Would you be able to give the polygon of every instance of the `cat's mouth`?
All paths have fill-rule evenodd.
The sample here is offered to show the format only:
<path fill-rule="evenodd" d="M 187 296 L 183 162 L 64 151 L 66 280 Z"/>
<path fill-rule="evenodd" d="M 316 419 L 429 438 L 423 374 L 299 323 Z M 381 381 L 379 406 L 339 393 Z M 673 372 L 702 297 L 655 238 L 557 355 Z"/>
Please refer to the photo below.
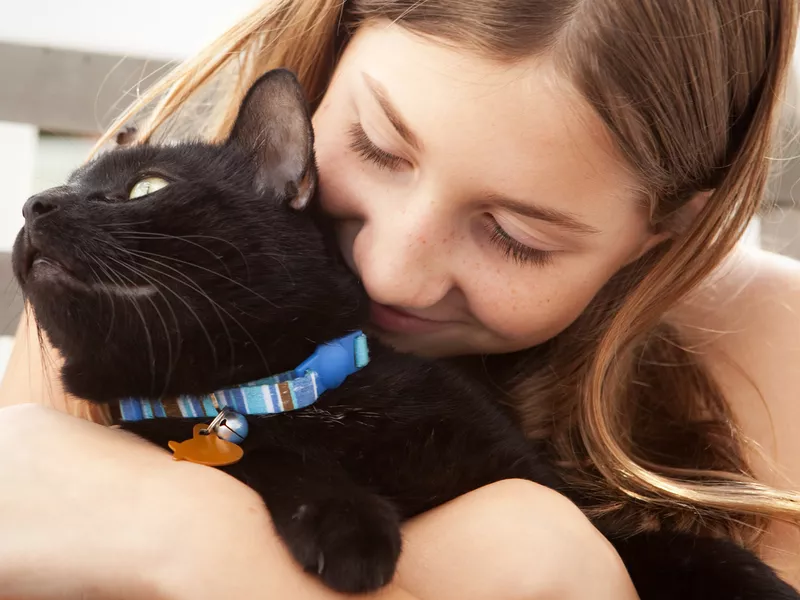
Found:
<path fill-rule="evenodd" d="M 18 239 L 14 254 L 15 273 L 21 285 L 25 285 L 33 283 L 60 283 L 75 286 L 85 287 L 74 271 L 64 261 L 57 258 L 33 238 L 27 230 L 23 229 Z"/>
<path fill-rule="evenodd" d="M 32 245 L 28 244 L 26 256 L 22 273 L 22 284 L 34 281 L 41 282 L 50 282 L 66 284 L 82 290 L 88 290 L 133 298 L 153 296 L 158 292 L 152 285 L 141 285 L 121 286 L 116 284 L 97 281 L 88 284 L 80 279 L 62 262 L 44 254 Z"/>
<path fill-rule="evenodd" d="M 27 250 L 22 274 L 23 282 L 27 283 L 35 280 L 39 281 L 46 280 L 69 280 L 72 282 L 80 283 L 73 273 L 61 262 L 46 255 L 29 243 Z"/>
<path fill-rule="evenodd" d="M 153 296 L 160 293 L 153 283 L 141 284 L 128 280 L 129 285 L 125 285 L 121 282 L 105 281 L 94 278 L 83 272 L 84 278 L 78 275 L 86 269 L 79 261 L 68 266 L 68 261 L 58 259 L 32 240 L 29 233 L 23 230 L 19 236 L 13 259 L 17 280 L 23 286 L 42 284 L 63 286 L 79 292 L 90 292 L 133 299 Z"/>

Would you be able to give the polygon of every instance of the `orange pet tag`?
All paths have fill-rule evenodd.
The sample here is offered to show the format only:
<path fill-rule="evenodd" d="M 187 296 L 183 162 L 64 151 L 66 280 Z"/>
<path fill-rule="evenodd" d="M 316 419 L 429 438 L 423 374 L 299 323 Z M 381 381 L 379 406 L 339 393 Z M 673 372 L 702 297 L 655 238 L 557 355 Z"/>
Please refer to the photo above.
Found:
<path fill-rule="evenodd" d="M 243 457 L 243 449 L 238 445 L 219 438 L 213 431 L 209 431 L 206 424 L 198 424 L 194 426 L 192 439 L 181 442 L 169 441 L 168 446 L 173 451 L 175 460 L 185 460 L 189 462 L 215 467 L 229 465 L 235 463 Z M 208 431 L 206 434 L 200 433 Z"/>

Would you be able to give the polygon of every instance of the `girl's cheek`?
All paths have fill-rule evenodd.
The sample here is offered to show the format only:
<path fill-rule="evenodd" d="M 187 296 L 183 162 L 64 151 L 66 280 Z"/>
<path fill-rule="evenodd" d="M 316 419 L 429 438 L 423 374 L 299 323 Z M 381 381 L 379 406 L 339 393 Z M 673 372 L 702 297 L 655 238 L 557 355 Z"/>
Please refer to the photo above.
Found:
<path fill-rule="evenodd" d="M 341 155 L 347 151 L 342 148 L 339 152 L 335 152 L 323 146 L 317 152 L 319 197 L 323 210 L 333 217 L 344 218 L 348 216 L 348 209 L 352 210 L 351 201 L 347 200 L 351 197 L 347 175 L 348 171 L 347 158 Z"/>

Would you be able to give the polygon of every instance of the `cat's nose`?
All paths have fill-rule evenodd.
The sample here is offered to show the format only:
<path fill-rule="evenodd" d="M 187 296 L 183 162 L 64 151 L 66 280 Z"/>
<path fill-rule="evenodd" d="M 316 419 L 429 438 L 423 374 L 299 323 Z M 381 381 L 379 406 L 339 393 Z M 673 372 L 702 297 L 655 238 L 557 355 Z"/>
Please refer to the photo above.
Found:
<path fill-rule="evenodd" d="M 27 222 L 32 222 L 37 218 L 58 209 L 64 202 L 64 195 L 53 190 L 49 190 L 44 192 L 37 194 L 28 199 L 24 205 L 22 210 L 23 216 Z"/>

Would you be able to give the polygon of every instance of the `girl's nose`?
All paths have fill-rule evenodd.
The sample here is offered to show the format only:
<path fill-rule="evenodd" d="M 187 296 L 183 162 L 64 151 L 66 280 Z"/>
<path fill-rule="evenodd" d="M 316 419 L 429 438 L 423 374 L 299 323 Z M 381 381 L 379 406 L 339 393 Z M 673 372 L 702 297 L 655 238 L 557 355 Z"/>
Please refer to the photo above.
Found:
<path fill-rule="evenodd" d="M 433 210 L 430 204 L 416 204 L 408 202 L 403 210 L 382 213 L 374 216 L 365 223 L 355 237 L 353 252 L 358 269 L 366 289 L 372 299 L 381 304 L 413 309 L 423 309 L 437 304 L 453 287 L 453 281 L 450 262 L 450 224 Z"/>

